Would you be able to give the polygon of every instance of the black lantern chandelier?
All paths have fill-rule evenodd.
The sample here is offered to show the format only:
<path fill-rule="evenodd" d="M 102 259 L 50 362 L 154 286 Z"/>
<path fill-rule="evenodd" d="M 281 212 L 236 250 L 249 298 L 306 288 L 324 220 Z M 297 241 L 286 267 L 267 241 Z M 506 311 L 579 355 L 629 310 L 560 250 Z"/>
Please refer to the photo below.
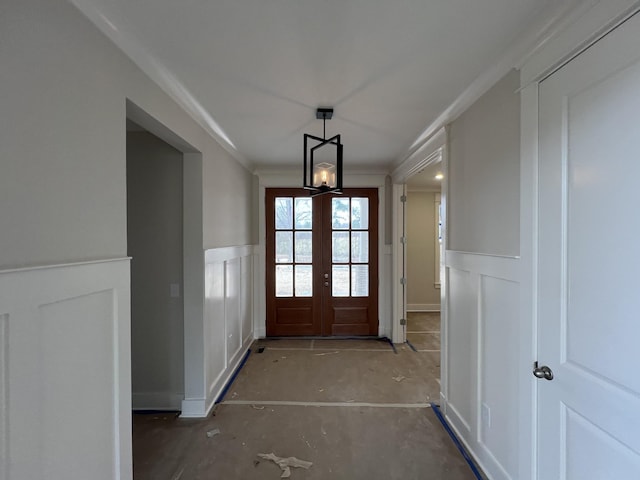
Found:
<path fill-rule="evenodd" d="M 303 182 L 304 188 L 310 190 L 312 196 L 328 193 L 341 194 L 343 186 L 342 173 L 343 146 L 340 139 L 340 135 L 336 135 L 328 139 L 326 137 L 326 120 L 330 120 L 333 115 L 333 108 L 318 108 L 316 112 L 316 119 L 323 119 L 323 138 L 304 133 L 304 161 Z"/>

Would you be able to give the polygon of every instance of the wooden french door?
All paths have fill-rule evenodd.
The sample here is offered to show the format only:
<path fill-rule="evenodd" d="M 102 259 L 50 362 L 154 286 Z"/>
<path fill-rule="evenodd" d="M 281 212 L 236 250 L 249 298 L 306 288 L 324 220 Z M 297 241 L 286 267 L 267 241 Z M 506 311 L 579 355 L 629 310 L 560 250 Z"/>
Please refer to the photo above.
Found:
<path fill-rule="evenodd" d="M 345 189 L 342 195 L 325 195 L 310 197 L 308 191 L 303 189 L 267 189 L 265 198 L 266 206 L 266 262 L 267 336 L 356 336 L 378 335 L 378 204 L 377 189 L 357 189 Z"/>

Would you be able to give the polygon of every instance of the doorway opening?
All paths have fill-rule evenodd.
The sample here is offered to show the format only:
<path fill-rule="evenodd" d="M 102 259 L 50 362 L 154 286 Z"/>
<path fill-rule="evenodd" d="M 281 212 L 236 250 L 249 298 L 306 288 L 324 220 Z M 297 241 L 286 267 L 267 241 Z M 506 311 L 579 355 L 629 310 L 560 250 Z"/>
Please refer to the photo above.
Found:
<path fill-rule="evenodd" d="M 183 153 L 173 147 L 131 120 L 127 119 L 127 249 L 131 262 L 131 329 L 132 407 L 134 411 L 180 411 L 184 393 L 184 336 L 183 267 Z"/>
<path fill-rule="evenodd" d="M 394 296 L 393 342 L 404 344 L 417 353 L 431 357 L 433 367 L 424 372 L 428 376 L 435 377 L 440 385 L 441 396 L 447 392 L 447 273 L 445 257 L 447 241 L 447 197 L 448 171 L 446 142 L 447 132 L 444 128 L 439 131 L 412 157 L 394 172 L 394 237 L 393 241 L 394 263 Z"/>
<path fill-rule="evenodd" d="M 325 195 L 313 197 L 304 189 L 283 189 L 271 188 L 266 190 L 265 200 L 266 228 L 266 270 L 267 336 L 373 336 L 378 334 L 378 193 L 376 188 L 345 189 L 342 195 Z"/>
<path fill-rule="evenodd" d="M 441 160 L 430 164 L 407 180 L 405 188 L 406 202 L 404 206 L 405 218 L 405 257 L 406 261 L 405 274 L 406 322 L 405 337 L 408 346 L 415 351 L 433 356 L 436 367 L 440 366 L 441 342 L 441 283 L 440 266 L 442 254 L 443 234 L 441 184 L 444 177 Z M 440 373 L 438 367 L 433 373 L 440 382 Z"/>

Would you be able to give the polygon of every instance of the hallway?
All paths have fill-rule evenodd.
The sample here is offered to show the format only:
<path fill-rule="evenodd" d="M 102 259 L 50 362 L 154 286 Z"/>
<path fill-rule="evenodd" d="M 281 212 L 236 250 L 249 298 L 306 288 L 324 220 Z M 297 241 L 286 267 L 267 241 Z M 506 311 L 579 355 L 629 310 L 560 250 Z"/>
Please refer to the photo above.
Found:
<path fill-rule="evenodd" d="M 308 470 L 292 467 L 291 478 L 310 479 L 332 478 L 345 479 L 410 479 L 427 478 L 447 480 L 475 479 L 474 475 L 429 406 L 439 398 L 439 352 L 415 352 L 406 345 L 396 346 L 397 352 L 384 340 L 347 340 L 275 339 L 255 341 L 249 358 L 214 414 L 203 420 L 179 419 L 170 414 L 134 415 L 134 473 L 136 480 L 157 479 L 179 480 L 213 478 L 246 479 L 280 478 L 281 471 L 275 463 L 257 457 L 259 453 L 273 453 L 280 457 L 293 457 L 314 463 Z"/>

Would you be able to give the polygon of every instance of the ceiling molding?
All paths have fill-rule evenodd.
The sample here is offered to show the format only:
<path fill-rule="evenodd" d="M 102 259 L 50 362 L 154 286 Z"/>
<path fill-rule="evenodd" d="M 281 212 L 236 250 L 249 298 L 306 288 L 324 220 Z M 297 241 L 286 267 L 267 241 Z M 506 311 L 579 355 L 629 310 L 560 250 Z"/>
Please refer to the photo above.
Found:
<path fill-rule="evenodd" d="M 391 176 L 394 183 L 405 183 L 408 178 L 428 166 L 442 160 L 442 150 L 447 142 L 447 129 L 443 126 L 432 135 L 415 151 L 398 166 L 393 171 Z"/>
<path fill-rule="evenodd" d="M 492 66 L 487 69 L 480 75 L 418 136 L 406 153 L 395 162 L 396 170 L 409 161 L 426 145 L 430 143 L 432 137 L 436 136 L 438 131 L 453 121 L 471 106 L 485 93 L 512 69 L 521 67 L 523 63 L 553 36 L 557 35 L 585 4 L 590 4 L 597 0 L 561 0 L 551 10 L 547 11 L 531 24 Z"/>
<path fill-rule="evenodd" d="M 214 119 L 187 88 L 146 49 L 135 35 L 119 30 L 114 23 L 104 14 L 95 8 L 86 6 L 81 0 L 68 0 L 82 13 L 122 51 L 139 68 L 174 101 L 237 161 L 250 171 L 253 167 L 252 163 L 241 155 L 231 140 Z"/>

